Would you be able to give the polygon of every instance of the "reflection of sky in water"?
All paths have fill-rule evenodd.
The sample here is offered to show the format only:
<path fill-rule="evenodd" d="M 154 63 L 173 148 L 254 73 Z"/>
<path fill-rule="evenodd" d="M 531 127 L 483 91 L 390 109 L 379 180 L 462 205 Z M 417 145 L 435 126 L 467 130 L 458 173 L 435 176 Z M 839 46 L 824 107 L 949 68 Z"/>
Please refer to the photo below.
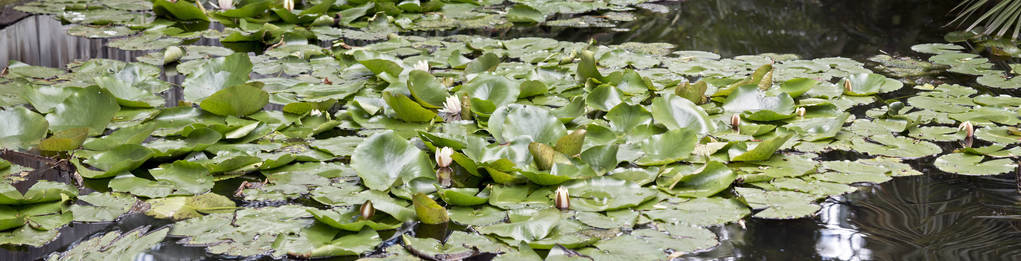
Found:
<path fill-rule="evenodd" d="M 819 223 L 825 227 L 818 231 L 818 237 L 815 246 L 817 253 L 822 257 L 827 259 L 844 260 L 872 260 L 871 251 L 865 247 L 865 239 L 864 235 L 855 230 L 853 226 L 847 223 L 849 216 L 849 209 L 846 205 L 833 203 L 828 201 L 823 204 L 823 207 L 819 214 Z M 844 198 L 841 195 L 830 200 L 840 201 Z"/>

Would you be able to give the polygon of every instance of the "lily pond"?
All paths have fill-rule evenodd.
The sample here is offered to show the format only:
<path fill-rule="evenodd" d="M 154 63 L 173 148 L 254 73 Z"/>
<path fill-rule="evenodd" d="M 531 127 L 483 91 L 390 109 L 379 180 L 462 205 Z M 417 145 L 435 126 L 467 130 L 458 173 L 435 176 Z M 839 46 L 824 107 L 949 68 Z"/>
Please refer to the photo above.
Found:
<path fill-rule="evenodd" d="M 684 1 L 608 0 L 216 0 L 41 0 L 0 2 L 0 220 L 0 260 L 279 260 L 283 259 L 390 260 L 788 260 L 955 259 L 1010 260 L 1021 256 L 1021 180 L 1018 169 L 1021 145 L 1021 51 L 1018 44 L 943 27 L 957 1 L 688 0 Z"/>

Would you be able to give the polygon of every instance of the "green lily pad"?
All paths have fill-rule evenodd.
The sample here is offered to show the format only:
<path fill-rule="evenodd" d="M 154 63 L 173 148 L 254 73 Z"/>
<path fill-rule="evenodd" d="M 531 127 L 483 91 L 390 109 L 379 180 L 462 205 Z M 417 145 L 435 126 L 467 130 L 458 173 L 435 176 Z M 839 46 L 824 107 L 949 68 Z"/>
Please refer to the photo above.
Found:
<path fill-rule="evenodd" d="M 246 53 L 235 53 L 228 56 L 213 58 L 205 61 L 194 71 L 188 74 L 182 83 L 183 89 L 184 100 L 195 103 L 197 103 L 228 87 L 244 84 L 249 79 L 249 75 L 252 71 L 252 63 Z"/>
<path fill-rule="evenodd" d="M 508 223 L 500 223 L 492 225 L 478 227 L 477 231 L 484 234 L 489 234 L 521 241 L 529 242 L 541 240 L 549 236 L 559 223 L 561 219 L 561 214 L 559 210 L 551 208 L 542 210 L 536 212 L 532 215 L 525 219 Z"/>
<path fill-rule="evenodd" d="M 980 128 L 976 128 L 974 135 L 978 139 L 995 143 L 1008 144 L 1012 144 L 1021 143 L 1021 132 L 1011 131 L 1011 127 L 982 127 Z"/>
<path fill-rule="evenodd" d="M 784 91 L 775 96 L 769 96 L 765 91 L 761 90 L 755 85 L 745 85 L 738 88 L 731 93 L 724 102 L 722 106 L 726 112 L 741 113 L 744 118 L 755 121 L 772 121 L 785 119 L 793 117 L 795 103 L 792 97 Z"/>
<path fill-rule="evenodd" d="M 721 162 L 711 161 L 696 169 L 678 166 L 672 171 L 661 176 L 657 182 L 661 190 L 674 195 L 684 197 L 708 197 L 718 193 L 728 188 L 737 179 L 737 175 Z"/>
<path fill-rule="evenodd" d="M 737 187 L 737 191 L 748 205 L 754 209 L 762 209 L 753 217 L 769 219 L 793 219 L 811 216 L 815 215 L 822 207 L 814 203 L 816 196 L 809 194 L 791 191 L 768 191 L 752 188 Z"/>
<path fill-rule="evenodd" d="M 108 232 L 104 234 L 78 243 L 68 250 L 61 253 L 50 253 L 48 260 L 105 260 L 135 257 L 143 254 L 163 241 L 171 228 L 163 228 L 149 231 L 149 226 L 143 226 L 123 233 L 119 231 Z"/>
<path fill-rule="evenodd" d="M 432 75 L 427 72 L 418 70 L 415 70 L 410 72 L 408 76 L 407 85 L 412 96 L 423 106 L 429 108 L 442 108 L 446 99 L 449 95 L 445 87 Z"/>
<path fill-rule="evenodd" d="M 316 220 L 332 227 L 344 230 L 357 232 L 362 230 L 366 227 L 376 230 L 384 230 L 395 229 L 401 226 L 403 222 L 388 216 L 384 217 L 378 217 L 374 216 L 369 220 L 362 219 L 357 209 L 335 209 L 328 210 L 310 209 L 308 210 Z"/>
<path fill-rule="evenodd" d="M 91 194 L 79 196 L 78 199 L 82 202 L 88 203 L 89 205 L 78 204 L 70 206 L 70 210 L 73 214 L 75 222 L 104 222 L 113 221 L 130 210 L 134 206 L 137 201 L 135 197 L 128 195 L 117 193 L 91 193 Z"/>
<path fill-rule="evenodd" d="M 173 185 L 178 193 L 195 195 L 207 192 L 213 187 L 214 181 L 207 168 L 200 164 L 186 161 L 177 161 L 172 163 L 162 164 L 157 168 L 150 170 L 150 174 L 158 181 L 166 182 Z"/>
<path fill-rule="evenodd" d="M 413 204 L 420 221 L 426 224 L 444 224 L 448 222 L 449 218 L 447 210 L 423 193 L 418 193 L 414 195 Z"/>
<path fill-rule="evenodd" d="M 44 117 L 25 108 L 19 106 L 11 108 L 0 108 L 0 139 L 0 147 L 5 148 L 25 148 L 33 145 L 37 143 L 46 136 L 49 124 Z"/>
<path fill-rule="evenodd" d="M 848 95 L 857 96 L 866 96 L 881 93 L 885 93 L 898 90 L 903 87 L 903 83 L 894 79 L 890 79 L 878 74 L 856 74 L 842 80 L 839 86 L 847 86 L 849 81 L 850 89 L 845 88 L 844 93 Z"/>
<path fill-rule="evenodd" d="M 356 147 L 351 157 L 351 165 L 362 179 L 363 184 L 373 190 L 386 191 L 399 180 L 406 184 L 417 178 L 432 178 L 436 176 L 429 158 L 425 153 L 411 144 L 406 140 L 391 131 L 387 131 L 371 136 Z"/>
<path fill-rule="evenodd" d="M 728 151 L 731 161 L 760 161 L 769 159 L 784 144 L 793 136 L 793 132 L 789 132 L 785 134 L 778 135 L 760 142 L 750 149 L 747 148 L 747 143 L 741 142 L 732 144 Z"/>
<path fill-rule="evenodd" d="M 711 197 L 706 198 L 695 198 L 679 202 L 661 202 L 652 207 L 653 209 L 642 212 L 651 219 L 671 223 L 682 223 L 697 226 L 720 225 L 730 222 L 735 222 L 750 214 L 748 207 L 736 199 L 731 198 Z"/>
<path fill-rule="evenodd" d="M 132 144 L 125 144 L 113 148 L 111 150 L 96 154 L 84 162 L 105 171 L 98 175 L 93 175 L 82 173 L 83 177 L 92 178 L 102 178 L 111 177 L 120 173 L 132 170 L 139 167 L 153 156 L 152 151 L 140 145 Z"/>
<path fill-rule="evenodd" d="M 460 206 L 473 206 L 488 203 L 488 190 L 484 190 L 481 192 L 475 188 L 452 188 L 448 189 L 439 189 L 438 193 L 441 199 L 449 205 Z"/>
<path fill-rule="evenodd" d="M 601 211 L 614 210 L 633 207 L 652 199 L 656 197 L 657 193 L 653 190 L 645 188 L 633 183 L 608 177 L 598 177 L 589 179 L 574 181 L 563 185 L 568 189 L 571 200 L 571 204 L 570 208 L 579 211 Z"/>
<path fill-rule="evenodd" d="M 54 112 L 46 115 L 46 119 L 49 123 L 49 128 L 54 131 L 60 131 L 74 128 L 85 127 L 89 128 L 89 135 L 98 135 L 102 133 L 113 118 L 120 108 L 115 98 L 106 91 L 94 86 L 85 88 L 74 88 L 70 90 L 70 95 L 61 103 L 54 107 Z"/>
<path fill-rule="evenodd" d="M 151 207 L 144 213 L 155 218 L 166 219 L 182 220 L 191 218 L 200 217 L 204 214 L 217 213 L 232 213 L 236 207 L 235 203 L 227 197 L 213 193 L 206 193 L 195 196 L 178 196 L 162 198 L 150 199 L 146 201 Z"/>
<path fill-rule="evenodd" d="M 932 164 L 942 171 L 958 174 L 975 176 L 990 175 L 995 175 L 1009 172 L 1016 169 L 1017 165 L 1010 159 L 1005 159 L 983 160 L 987 157 L 980 155 L 975 155 L 963 153 L 952 153 L 938 157 Z"/>
<path fill-rule="evenodd" d="M 269 101 L 269 94 L 260 88 L 261 84 L 241 84 L 227 87 L 217 91 L 210 96 L 202 100 L 200 104 L 201 108 L 209 112 L 217 115 L 226 116 L 242 117 L 260 111 Z"/>
<path fill-rule="evenodd" d="M 438 116 L 436 113 L 423 107 L 412 99 L 400 94 L 392 94 L 388 92 L 384 92 L 383 97 L 387 105 L 394 110 L 397 118 L 404 121 L 411 122 L 427 122 L 435 120 Z"/>
<path fill-rule="evenodd" d="M 943 150 L 938 146 L 929 142 L 904 137 L 894 136 L 887 134 L 869 136 L 868 139 L 857 138 L 852 140 L 852 145 L 855 150 L 869 154 L 895 157 L 912 158 L 923 157 L 940 153 Z"/>
<path fill-rule="evenodd" d="M 635 164 L 646 166 L 651 165 L 663 165 L 673 163 L 688 158 L 694 148 L 697 141 L 696 132 L 691 129 L 675 129 L 662 134 L 653 135 L 643 142 L 640 146 L 644 156 L 638 159 Z"/>
<path fill-rule="evenodd" d="M 664 231 L 659 231 L 652 229 L 642 229 L 633 231 L 629 234 L 600 242 L 595 245 L 597 249 L 587 249 L 581 253 L 600 260 L 660 260 L 669 259 L 670 253 L 685 253 L 708 249 L 719 244 L 714 233 L 704 228 L 694 227 L 683 225 L 668 225 L 660 228 Z"/>
<path fill-rule="evenodd" d="M 708 115 L 702 108 L 697 106 L 690 101 L 684 98 L 670 94 L 653 99 L 651 110 L 654 120 L 672 130 L 679 129 L 694 129 L 698 135 L 704 135 L 715 131 L 716 125 L 709 119 Z"/>
<path fill-rule="evenodd" d="M 178 20 L 200 20 L 207 21 L 209 20 L 203 9 L 196 5 L 196 3 L 185 1 L 178 1 L 156 0 L 153 3 L 153 10 L 157 15 Z"/>
<path fill-rule="evenodd" d="M 553 144 L 561 137 L 567 134 L 564 125 L 548 110 L 541 107 L 516 104 L 512 104 L 498 108 L 491 116 L 488 122 L 488 129 L 498 143 L 506 143 L 521 137 L 527 137 L 536 142 L 548 144 Z"/>
<path fill-rule="evenodd" d="M 0 183 L 0 205 L 24 205 L 36 203 L 40 203 L 61 201 L 76 197 L 78 190 L 68 184 L 56 182 L 41 180 L 31 187 L 23 194 L 12 185 L 8 183 Z"/>

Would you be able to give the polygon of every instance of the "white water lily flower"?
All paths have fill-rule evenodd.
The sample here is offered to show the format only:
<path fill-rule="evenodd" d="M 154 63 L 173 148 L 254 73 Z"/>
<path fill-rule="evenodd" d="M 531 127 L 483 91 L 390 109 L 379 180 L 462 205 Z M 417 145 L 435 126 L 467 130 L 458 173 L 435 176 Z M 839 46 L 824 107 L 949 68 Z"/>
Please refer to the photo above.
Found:
<path fill-rule="evenodd" d="M 283 2 L 283 6 L 286 10 L 291 11 L 293 11 L 295 6 L 295 4 L 294 0 L 284 0 Z"/>
<path fill-rule="evenodd" d="M 220 10 L 229 10 L 234 8 L 234 5 L 233 0 L 218 0 L 218 5 Z"/>
<path fill-rule="evenodd" d="M 568 188 L 561 186 L 556 189 L 554 203 L 555 207 L 562 210 L 566 210 L 570 208 L 570 202 Z"/>
<path fill-rule="evenodd" d="M 443 107 L 439 112 L 445 113 L 449 115 L 460 115 L 462 107 L 462 104 L 459 98 L 455 95 L 449 95 L 444 102 Z"/>
<path fill-rule="evenodd" d="M 430 72 L 430 66 L 428 62 L 424 60 L 420 60 L 413 66 L 413 70 L 418 70 L 428 72 Z"/>
<path fill-rule="evenodd" d="M 314 109 L 310 111 L 310 115 L 312 116 L 316 116 L 317 117 L 322 115 L 324 113 L 318 109 Z"/>
<path fill-rule="evenodd" d="M 435 154 L 435 159 L 438 165 L 442 168 L 447 168 L 453 162 L 452 156 L 454 152 L 452 148 L 446 147 L 441 147 L 443 148 L 438 148 Z"/>

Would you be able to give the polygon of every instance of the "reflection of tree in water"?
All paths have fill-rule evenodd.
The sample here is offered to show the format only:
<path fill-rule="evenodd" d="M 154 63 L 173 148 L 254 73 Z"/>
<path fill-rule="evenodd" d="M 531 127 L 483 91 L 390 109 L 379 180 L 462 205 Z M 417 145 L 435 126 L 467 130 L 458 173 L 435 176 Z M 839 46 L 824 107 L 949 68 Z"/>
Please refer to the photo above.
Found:
<path fill-rule="evenodd" d="M 926 176 L 898 178 L 881 185 L 870 193 L 854 193 L 847 196 L 850 213 L 853 217 L 847 226 L 853 227 L 866 237 L 866 247 L 872 250 L 875 259 L 939 260 L 958 259 L 991 260 L 1011 260 L 1021 256 L 1021 232 L 1018 228 L 1018 216 L 1021 212 L 1021 206 L 1016 204 L 1021 197 L 1017 194 L 1013 174 L 988 177 L 966 177 L 938 174 L 933 171 L 926 171 Z"/>
<path fill-rule="evenodd" d="M 891 52 L 907 50 L 909 46 L 921 42 L 942 42 L 943 25 L 947 20 L 946 14 L 956 2 L 947 0 L 903 0 L 899 1 L 877 0 L 848 1 L 788 0 L 689 0 L 680 2 L 665 2 L 659 3 L 669 7 L 671 12 L 664 14 L 642 12 L 637 20 L 619 26 L 631 30 L 627 32 L 610 32 L 605 30 L 594 35 L 592 30 L 562 30 L 556 37 L 560 39 L 582 41 L 594 36 L 603 43 L 646 42 L 666 42 L 674 44 L 681 50 L 703 50 L 717 52 L 725 57 L 770 52 L 799 54 L 808 57 L 842 56 L 855 57 L 876 55 L 881 50 Z"/>

